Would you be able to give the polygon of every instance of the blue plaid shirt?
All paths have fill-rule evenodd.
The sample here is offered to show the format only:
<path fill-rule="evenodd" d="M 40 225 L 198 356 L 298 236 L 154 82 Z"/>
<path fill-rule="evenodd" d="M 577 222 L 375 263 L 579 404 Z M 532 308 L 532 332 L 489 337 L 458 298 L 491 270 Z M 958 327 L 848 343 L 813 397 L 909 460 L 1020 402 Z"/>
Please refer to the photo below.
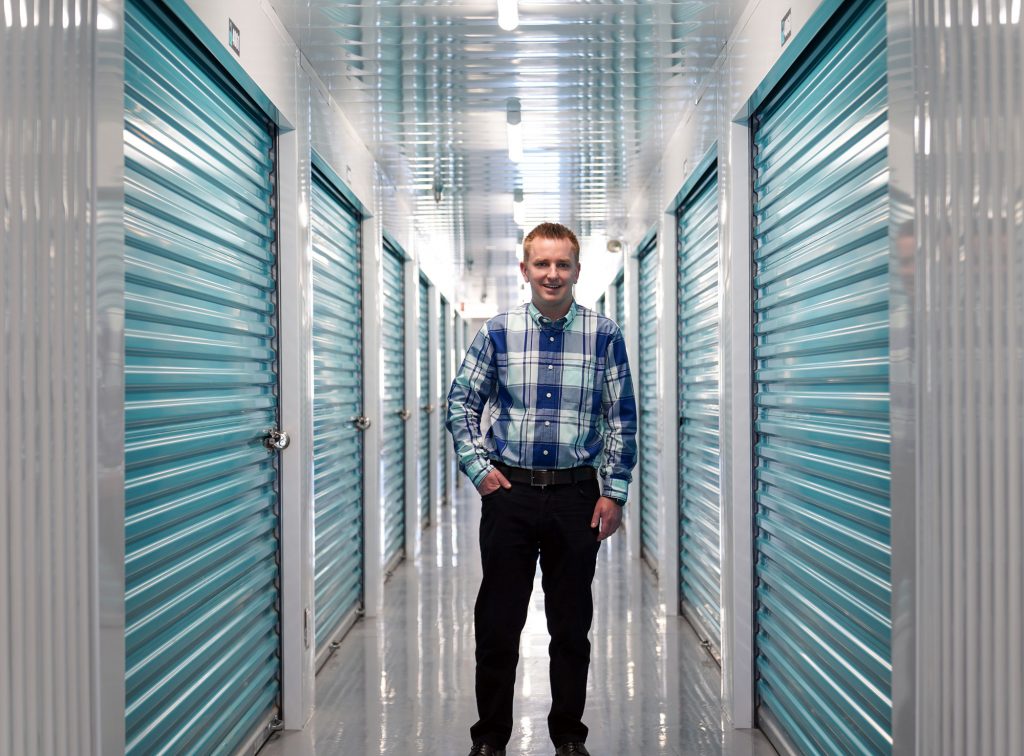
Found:
<path fill-rule="evenodd" d="M 511 466 L 535 469 L 558 469 L 589 465 L 598 468 L 603 496 L 625 500 L 636 461 L 637 411 L 624 341 L 617 325 L 611 320 L 573 302 L 565 316 L 555 322 L 542 315 L 531 302 L 489 320 L 475 338 L 449 392 L 446 426 L 452 435 L 460 467 L 476 486 L 493 468 L 493 459 Z M 481 436 L 480 419 L 487 404 L 492 423 L 485 436 Z"/>

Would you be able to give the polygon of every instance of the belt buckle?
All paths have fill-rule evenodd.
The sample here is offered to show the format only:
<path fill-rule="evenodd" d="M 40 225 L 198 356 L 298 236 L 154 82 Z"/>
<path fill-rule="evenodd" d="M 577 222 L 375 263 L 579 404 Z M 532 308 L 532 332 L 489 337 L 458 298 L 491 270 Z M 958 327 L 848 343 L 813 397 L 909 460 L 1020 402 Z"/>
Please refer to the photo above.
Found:
<path fill-rule="evenodd" d="M 530 469 L 530 485 L 537 487 L 544 488 L 551 484 L 549 480 L 546 482 L 537 482 L 537 476 L 541 475 L 541 480 L 545 480 L 544 476 L 549 475 L 551 471 L 547 470 L 538 470 Z"/>

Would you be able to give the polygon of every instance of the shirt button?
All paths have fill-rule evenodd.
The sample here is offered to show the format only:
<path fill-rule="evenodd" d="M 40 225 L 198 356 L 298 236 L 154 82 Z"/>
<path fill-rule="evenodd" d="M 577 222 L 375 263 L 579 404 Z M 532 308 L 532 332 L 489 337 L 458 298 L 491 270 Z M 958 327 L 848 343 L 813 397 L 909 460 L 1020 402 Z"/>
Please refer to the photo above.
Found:
<path fill-rule="evenodd" d="M 548 370 L 552 370 L 553 368 L 553 366 L 551 365 L 549 365 L 547 366 Z"/>
<path fill-rule="evenodd" d="M 553 395 L 549 392 L 547 392 L 546 395 L 547 398 L 551 398 L 552 396 Z"/>
<path fill-rule="evenodd" d="M 543 455 L 547 456 L 549 454 L 548 450 L 544 450 L 543 453 Z"/>
<path fill-rule="evenodd" d="M 544 424 L 546 426 L 550 426 L 550 421 L 545 421 Z"/>
<path fill-rule="evenodd" d="M 554 342 L 555 341 L 555 337 L 552 336 L 548 338 L 550 342 Z"/>

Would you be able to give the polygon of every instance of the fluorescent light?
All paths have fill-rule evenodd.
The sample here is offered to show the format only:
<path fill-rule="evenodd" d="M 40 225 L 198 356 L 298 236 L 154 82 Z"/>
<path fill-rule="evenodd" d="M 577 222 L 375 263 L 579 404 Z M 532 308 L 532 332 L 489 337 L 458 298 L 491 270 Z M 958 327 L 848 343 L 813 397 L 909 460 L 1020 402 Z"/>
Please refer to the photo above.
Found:
<path fill-rule="evenodd" d="M 498 24 L 503 30 L 510 31 L 515 29 L 519 24 L 518 4 L 517 0 L 497 0 L 498 10 Z"/>
<path fill-rule="evenodd" d="M 509 160 L 517 164 L 523 160 L 523 148 L 521 128 L 521 124 L 508 124 L 507 127 Z"/>

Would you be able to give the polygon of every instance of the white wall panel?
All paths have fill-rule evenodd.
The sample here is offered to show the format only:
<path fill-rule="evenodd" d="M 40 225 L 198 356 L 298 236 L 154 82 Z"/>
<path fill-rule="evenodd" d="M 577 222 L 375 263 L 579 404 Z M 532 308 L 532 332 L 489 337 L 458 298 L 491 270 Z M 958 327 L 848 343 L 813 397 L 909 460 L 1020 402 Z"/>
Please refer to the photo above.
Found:
<path fill-rule="evenodd" d="M 383 443 L 384 413 L 384 392 L 380 390 L 384 379 L 384 368 L 381 329 L 371 326 L 383 321 L 384 296 L 383 291 L 382 230 L 376 218 L 365 219 L 362 226 L 363 311 L 363 362 L 364 366 L 363 383 L 364 404 L 363 413 L 371 422 L 364 436 L 364 502 L 381 502 L 384 488 Z M 384 564 L 384 522 L 382 506 L 366 506 L 364 513 L 364 610 L 367 617 L 376 617 L 383 607 Z"/>
<path fill-rule="evenodd" d="M 903 498 L 894 502 L 894 556 L 906 552 L 893 566 L 896 643 L 913 657 L 894 653 L 895 752 L 939 755 L 1024 753 L 1024 523 L 1022 519 L 1024 452 L 1024 163 L 1024 37 L 1019 2 L 913 2 L 890 4 L 890 26 L 900 44 L 890 52 L 891 76 L 915 93 L 913 107 L 899 110 L 906 146 L 913 150 L 913 174 L 902 173 L 894 201 L 912 210 L 913 222 L 893 214 L 892 241 L 894 358 L 903 368 L 893 376 L 900 393 L 892 448 L 900 451 L 893 468 Z"/>
<path fill-rule="evenodd" d="M 121 222 L 123 172 L 120 123 L 123 112 L 120 5 L 104 2 L 102 32 L 96 2 L 25 1 L 0 5 L 0 265 L 0 313 L 0 522 L 0 681 L 0 754 L 95 754 L 123 750 L 123 463 L 122 438 L 123 290 Z M 117 125 L 110 134 L 97 128 L 104 118 Z"/>
<path fill-rule="evenodd" d="M 315 646 L 313 635 L 315 533 L 314 528 L 313 449 L 312 274 L 310 123 L 308 108 L 296 113 L 296 130 L 278 135 L 278 175 L 280 331 L 281 425 L 293 438 L 289 447 L 281 452 L 281 592 L 282 718 L 287 729 L 300 729 L 312 714 L 314 704 Z M 309 82 L 301 75 L 293 81 L 301 97 L 309 97 Z"/>
<path fill-rule="evenodd" d="M 301 56 L 301 70 L 311 85 L 310 106 L 312 122 L 311 142 L 313 151 L 333 169 L 338 178 L 352 192 L 354 203 L 360 205 L 365 215 L 370 214 L 374 204 L 374 163 L 372 155 L 339 105 L 331 98 L 325 85 L 305 58 Z"/>
<path fill-rule="evenodd" d="M 280 112 L 268 114 L 282 127 L 297 126 L 298 112 L 307 104 L 295 83 L 298 49 L 274 11 L 266 3 L 247 0 L 165 0 L 171 9 L 183 17 L 217 58 L 262 107 L 271 102 Z M 239 53 L 235 53 L 228 45 L 228 31 L 231 21 L 238 27 L 240 36 Z M 193 13 L 195 19 L 187 19 Z"/>

